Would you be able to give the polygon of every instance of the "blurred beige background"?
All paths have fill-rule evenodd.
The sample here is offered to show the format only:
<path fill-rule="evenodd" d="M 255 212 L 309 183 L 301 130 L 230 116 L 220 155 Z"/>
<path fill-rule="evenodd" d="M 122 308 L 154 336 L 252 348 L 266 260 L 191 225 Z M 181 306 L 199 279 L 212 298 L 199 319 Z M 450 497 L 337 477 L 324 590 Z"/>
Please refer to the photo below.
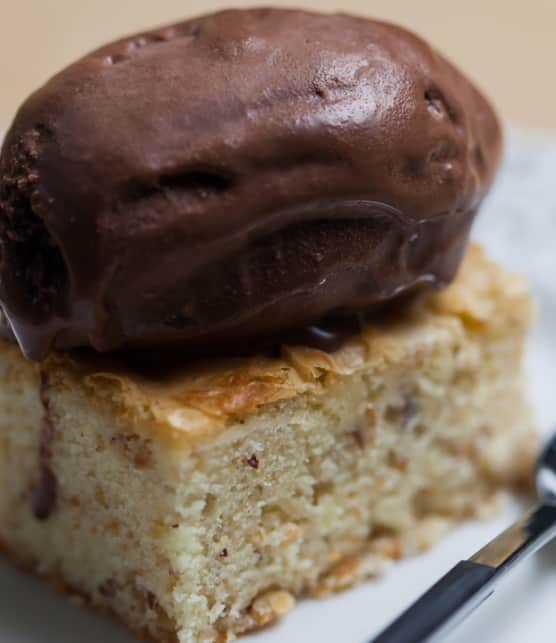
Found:
<path fill-rule="evenodd" d="M 357 12 L 399 22 L 421 33 L 471 75 L 494 100 L 499 110 L 507 119 L 524 126 L 556 129 L 556 0 L 374 0 L 367 2 L 360 0 L 273 0 L 274 5 L 298 5 L 331 11 L 336 10 Z M 24 97 L 60 68 L 80 55 L 113 37 L 224 6 L 245 6 L 264 3 L 237 0 L 233 3 L 212 0 L 196 3 L 186 0 L 0 0 L 0 128 L 7 125 Z"/>

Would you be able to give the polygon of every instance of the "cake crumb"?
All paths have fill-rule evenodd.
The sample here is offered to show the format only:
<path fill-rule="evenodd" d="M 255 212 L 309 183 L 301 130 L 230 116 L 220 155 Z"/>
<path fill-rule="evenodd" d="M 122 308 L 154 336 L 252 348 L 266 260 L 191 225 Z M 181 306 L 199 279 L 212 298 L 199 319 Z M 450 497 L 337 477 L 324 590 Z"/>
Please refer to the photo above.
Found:
<path fill-rule="evenodd" d="M 370 428 L 374 428 L 376 425 L 376 412 L 374 407 L 372 403 L 368 403 L 365 410 L 365 415 L 367 423 Z"/>
<path fill-rule="evenodd" d="M 153 610 L 157 607 L 158 603 L 158 600 L 155 594 L 150 591 L 147 591 L 146 596 L 146 602 L 149 609 Z"/>
<path fill-rule="evenodd" d="M 332 569 L 325 574 L 313 589 L 311 593 L 315 596 L 321 596 L 345 589 L 354 585 L 359 577 L 359 562 L 356 557 L 345 557 L 340 560 Z"/>
<path fill-rule="evenodd" d="M 355 442 L 360 449 L 363 450 L 365 446 L 365 437 L 363 433 L 359 428 L 351 433 L 355 441 Z"/>
<path fill-rule="evenodd" d="M 111 598 L 115 596 L 117 590 L 116 583 L 114 579 L 107 579 L 98 586 L 98 591 L 100 595 L 106 598 Z"/>
<path fill-rule="evenodd" d="M 144 439 L 135 433 L 131 434 L 118 433 L 112 436 L 110 440 L 111 444 L 120 448 L 124 455 L 138 468 L 146 468 L 152 464 L 152 441 L 149 439 Z"/>

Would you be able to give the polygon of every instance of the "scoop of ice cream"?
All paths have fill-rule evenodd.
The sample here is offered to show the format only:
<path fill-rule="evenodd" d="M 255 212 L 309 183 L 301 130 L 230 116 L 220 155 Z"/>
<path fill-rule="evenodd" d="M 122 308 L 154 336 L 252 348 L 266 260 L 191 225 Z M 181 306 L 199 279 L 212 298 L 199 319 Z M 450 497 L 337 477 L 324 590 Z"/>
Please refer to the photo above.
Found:
<path fill-rule="evenodd" d="M 468 80 L 418 37 L 396 26 L 348 15 L 323 15 L 292 10 L 260 9 L 217 13 L 121 40 L 91 53 L 50 80 L 21 107 L 3 145 L 0 166 L 0 301 L 15 337 L 26 355 L 40 360 L 48 351 L 89 345 L 102 352 L 122 348 L 153 350 L 172 348 L 200 353 L 255 346 L 260 340 L 280 338 L 325 319 L 339 319 L 368 310 L 421 285 L 444 286 L 453 278 L 462 257 L 472 219 L 492 180 L 500 153 L 501 133 L 492 108 Z"/>

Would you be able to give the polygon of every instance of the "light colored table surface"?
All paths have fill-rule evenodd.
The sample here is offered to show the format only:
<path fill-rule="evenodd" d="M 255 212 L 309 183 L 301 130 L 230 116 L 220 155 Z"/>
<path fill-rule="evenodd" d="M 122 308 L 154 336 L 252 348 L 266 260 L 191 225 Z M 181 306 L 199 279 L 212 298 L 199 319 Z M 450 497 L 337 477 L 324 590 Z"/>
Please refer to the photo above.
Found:
<path fill-rule="evenodd" d="M 471 75 L 494 100 L 500 112 L 507 118 L 521 125 L 538 128 L 556 128 L 556 0 L 343 0 L 273 0 L 274 5 L 298 5 L 331 11 L 338 10 L 362 13 L 399 22 L 423 34 Z M 216 0 L 195 3 L 189 0 L 36 0 L 0 0 L 0 127 L 8 123 L 18 105 L 28 93 L 65 64 L 105 41 L 126 33 L 232 4 Z M 264 3 L 235 0 L 234 6 Z"/>

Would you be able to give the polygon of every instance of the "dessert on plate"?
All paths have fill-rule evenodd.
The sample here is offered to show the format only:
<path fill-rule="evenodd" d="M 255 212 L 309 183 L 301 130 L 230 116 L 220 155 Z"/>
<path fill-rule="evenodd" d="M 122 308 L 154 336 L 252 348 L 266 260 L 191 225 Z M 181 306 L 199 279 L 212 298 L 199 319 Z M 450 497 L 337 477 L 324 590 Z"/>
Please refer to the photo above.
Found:
<path fill-rule="evenodd" d="M 273 9 L 220 12 L 120 40 L 93 52 L 55 76 L 24 103 L 5 138 L 0 161 L 0 294 L 3 338 L 0 344 L 0 543 L 12 559 L 113 612 L 136 631 L 159 641 L 223 641 L 271 622 L 290 609 L 296 596 L 331 592 L 381 572 L 388 561 L 428 548 L 451 523 L 489 511 L 499 490 L 524 483 L 536 444 L 523 387 L 521 356 L 531 308 L 525 283 L 488 260 L 468 239 L 470 226 L 493 180 L 501 151 L 501 131 L 491 106 L 463 75 L 418 37 L 396 26 L 359 17 Z"/>

